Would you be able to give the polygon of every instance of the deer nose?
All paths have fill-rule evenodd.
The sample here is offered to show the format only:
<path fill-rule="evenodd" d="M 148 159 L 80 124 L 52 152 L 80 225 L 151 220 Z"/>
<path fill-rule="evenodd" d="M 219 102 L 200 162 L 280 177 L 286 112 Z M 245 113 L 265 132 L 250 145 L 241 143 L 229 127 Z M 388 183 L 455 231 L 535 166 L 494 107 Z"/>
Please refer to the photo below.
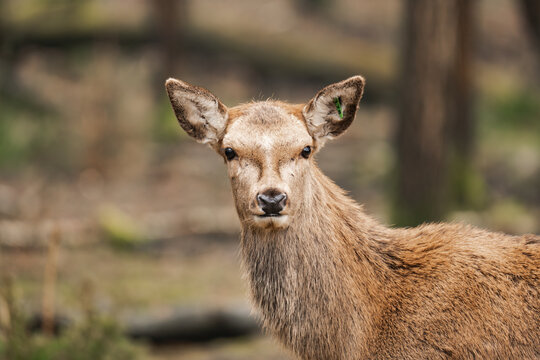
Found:
<path fill-rule="evenodd" d="M 278 215 L 282 211 L 286 204 L 287 199 L 287 195 L 284 193 L 274 189 L 271 189 L 257 195 L 257 200 L 258 204 L 266 216 L 273 216 Z"/>

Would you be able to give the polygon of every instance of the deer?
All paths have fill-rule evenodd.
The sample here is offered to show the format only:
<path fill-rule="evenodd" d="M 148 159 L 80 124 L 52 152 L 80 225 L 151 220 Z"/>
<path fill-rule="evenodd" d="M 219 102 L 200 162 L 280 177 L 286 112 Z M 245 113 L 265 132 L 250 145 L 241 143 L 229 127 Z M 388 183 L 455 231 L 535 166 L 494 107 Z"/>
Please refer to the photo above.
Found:
<path fill-rule="evenodd" d="M 208 90 L 170 77 L 165 83 L 172 107 L 181 127 L 194 139 L 213 148 L 225 161 L 237 213 L 241 223 L 240 253 L 253 307 L 259 312 L 263 327 L 298 359 L 540 359 L 540 236 L 532 234 L 513 236 L 458 223 L 433 223 L 411 228 L 396 228 L 385 226 L 369 214 L 319 169 L 313 156 L 331 139 L 343 134 L 353 122 L 363 93 L 365 81 L 362 76 L 354 76 L 323 88 L 307 104 L 291 104 L 275 100 L 252 102 L 229 108 Z"/>

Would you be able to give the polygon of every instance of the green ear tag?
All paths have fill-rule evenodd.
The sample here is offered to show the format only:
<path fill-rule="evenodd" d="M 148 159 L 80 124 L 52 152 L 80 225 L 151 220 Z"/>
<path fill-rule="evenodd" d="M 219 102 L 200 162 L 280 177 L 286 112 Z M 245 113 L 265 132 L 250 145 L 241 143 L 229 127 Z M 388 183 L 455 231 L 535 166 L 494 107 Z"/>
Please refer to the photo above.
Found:
<path fill-rule="evenodd" d="M 338 98 L 334 98 L 334 103 L 338 112 L 340 118 L 343 118 L 343 110 L 341 106 L 341 102 L 339 96 Z"/>

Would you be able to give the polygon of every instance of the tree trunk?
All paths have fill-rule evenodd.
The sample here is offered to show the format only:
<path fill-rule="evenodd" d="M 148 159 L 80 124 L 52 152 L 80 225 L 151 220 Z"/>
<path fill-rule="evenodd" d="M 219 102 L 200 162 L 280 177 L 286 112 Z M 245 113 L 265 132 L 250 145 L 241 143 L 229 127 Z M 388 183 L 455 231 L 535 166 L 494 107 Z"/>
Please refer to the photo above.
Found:
<path fill-rule="evenodd" d="M 405 43 L 400 94 L 401 102 L 397 135 L 397 191 L 395 205 L 394 222 L 398 225 L 415 225 L 422 222 L 441 220 L 447 208 L 448 140 L 447 139 L 449 106 L 449 85 L 455 60 L 457 11 L 456 1 L 444 0 L 407 0 L 405 8 Z"/>
<path fill-rule="evenodd" d="M 452 78 L 455 105 L 451 107 L 453 118 L 452 122 L 453 126 L 453 142 L 457 152 L 463 157 L 469 158 L 472 152 L 474 133 L 471 108 L 472 102 L 472 98 L 471 73 L 472 47 L 474 39 L 473 30 L 473 15 L 472 13 L 474 1 L 468 0 L 457 0 L 457 48 L 454 72 Z"/>
<path fill-rule="evenodd" d="M 540 2 L 537 0 L 521 0 L 521 9 L 523 18 L 526 26 L 536 47 L 536 51 L 540 51 Z"/>
<path fill-rule="evenodd" d="M 521 0 L 520 2 L 521 12 L 524 24 L 526 28 L 529 33 L 531 41 L 535 49 L 538 61 L 538 64 L 540 64 L 540 1 L 536 0 Z M 537 74 L 540 74 L 540 66 L 536 68 L 538 69 Z"/>
<path fill-rule="evenodd" d="M 154 19 L 159 41 L 159 50 L 161 58 L 161 69 L 158 70 L 158 76 L 159 88 L 162 93 L 163 84 L 166 78 L 174 75 L 177 70 L 177 64 L 182 51 L 183 39 L 184 31 L 186 27 L 186 22 L 187 18 L 186 13 L 187 7 L 186 0 L 151 0 L 153 6 L 155 18 Z"/>
<path fill-rule="evenodd" d="M 457 45 L 453 72 L 451 79 L 452 102 L 449 108 L 449 119 L 451 124 L 452 154 L 452 187 L 451 192 L 454 204 L 460 207 L 468 207 L 477 202 L 478 194 L 474 194 L 474 170 L 472 166 L 472 161 L 474 148 L 475 126 L 473 117 L 472 70 L 472 50 L 475 36 L 473 20 L 475 1 L 467 0 L 456 0 L 457 10 L 457 19 L 456 27 Z"/>

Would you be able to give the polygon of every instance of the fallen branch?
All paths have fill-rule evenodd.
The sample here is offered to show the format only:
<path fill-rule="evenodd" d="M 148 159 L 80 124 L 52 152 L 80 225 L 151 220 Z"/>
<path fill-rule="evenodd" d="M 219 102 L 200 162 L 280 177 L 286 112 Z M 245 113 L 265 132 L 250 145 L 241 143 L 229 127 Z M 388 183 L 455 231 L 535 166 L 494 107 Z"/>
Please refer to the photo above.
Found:
<path fill-rule="evenodd" d="M 126 333 L 129 337 L 137 339 L 143 339 L 155 344 L 189 342 L 200 342 L 209 341 L 218 338 L 226 338 L 259 334 L 261 333 L 258 323 L 254 317 L 250 315 L 249 309 L 243 308 L 231 308 L 225 309 L 208 311 L 192 309 L 183 309 L 178 311 L 173 314 L 158 318 L 151 318 L 132 322 L 126 326 Z"/>

